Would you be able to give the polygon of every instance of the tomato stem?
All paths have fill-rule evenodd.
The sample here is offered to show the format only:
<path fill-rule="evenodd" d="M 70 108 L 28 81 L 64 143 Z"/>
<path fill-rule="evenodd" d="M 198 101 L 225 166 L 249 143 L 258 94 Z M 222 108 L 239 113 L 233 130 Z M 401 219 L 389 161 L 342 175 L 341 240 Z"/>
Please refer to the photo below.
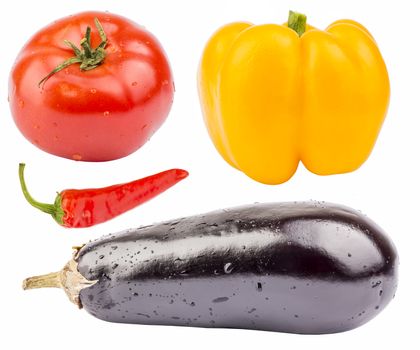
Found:
<path fill-rule="evenodd" d="M 100 37 L 101 41 L 97 48 L 93 49 L 91 46 L 91 28 L 87 26 L 85 36 L 81 40 L 80 44 L 81 48 L 80 49 L 73 43 L 64 39 L 64 43 L 72 49 L 75 56 L 66 60 L 57 66 L 38 83 L 39 88 L 53 75 L 71 65 L 76 64 L 80 64 L 80 71 L 87 71 L 93 69 L 102 64 L 106 56 L 106 52 L 105 48 L 108 42 L 105 32 L 98 18 L 95 18 L 94 21 Z"/>
<path fill-rule="evenodd" d="M 306 29 L 306 23 L 307 19 L 306 15 L 297 12 L 291 11 L 289 11 L 288 23 L 288 27 L 295 31 L 299 36 L 300 37 L 305 33 Z"/>

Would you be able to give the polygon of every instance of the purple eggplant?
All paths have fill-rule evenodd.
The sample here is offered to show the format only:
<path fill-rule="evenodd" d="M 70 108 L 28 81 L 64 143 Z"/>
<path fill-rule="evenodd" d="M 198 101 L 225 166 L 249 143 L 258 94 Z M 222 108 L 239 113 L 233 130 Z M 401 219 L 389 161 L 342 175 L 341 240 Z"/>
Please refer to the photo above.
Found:
<path fill-rule="evenodd" d="M 81 247 L 61 272 L 29 278 L 23 282 L 26 289 L 53 286 L 64 288 L 72 301 L 96 317 L 107 321 L 143 324 L 238 328 L 310 334 L 320 334 L 346 331 L 364 324 L 382 311 L 394 296 L 397 286 L 398 255 L 393 244 L 380 227 L 361 213 L 342 206 L 315 202 L 291 203 L 257 204 L 219 211 L 129 230 L 95 240 Z"/>

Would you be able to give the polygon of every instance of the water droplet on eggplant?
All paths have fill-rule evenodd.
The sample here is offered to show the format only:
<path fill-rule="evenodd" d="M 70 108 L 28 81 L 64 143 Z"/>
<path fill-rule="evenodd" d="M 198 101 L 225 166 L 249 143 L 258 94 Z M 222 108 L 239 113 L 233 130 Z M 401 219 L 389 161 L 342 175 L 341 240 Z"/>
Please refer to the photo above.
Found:
<path fill-rule="evenodd" d="M 224 266 L 224 271 L 226 274 L 230 274 L 232 272 L 233 268 L 232 263 L 226 263 Z"/>

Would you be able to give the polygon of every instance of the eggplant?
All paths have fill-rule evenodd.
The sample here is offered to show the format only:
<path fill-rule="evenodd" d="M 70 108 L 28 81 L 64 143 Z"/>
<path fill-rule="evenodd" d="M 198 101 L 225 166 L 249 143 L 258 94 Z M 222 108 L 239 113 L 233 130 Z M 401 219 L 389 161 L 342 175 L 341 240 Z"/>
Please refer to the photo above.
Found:
<path fill-rule="evenodd" d="M 143 324 L 235 328 L 310 334 L 321 334 L 347 331 L 366 323 L 382 311 L 394 296 L 397 286 L 398 255 L 393 244 L 381 228 L 361 213 L 343 206 L 317 202 L 258 204 L 223 210 L 134 229 L 103 237 L 78 248 L 71 260 L 61 272 L 25 279 L 24 289 L 44 287 L 62 287 L 71 300 L 97 318 L 108 321 Z"/>

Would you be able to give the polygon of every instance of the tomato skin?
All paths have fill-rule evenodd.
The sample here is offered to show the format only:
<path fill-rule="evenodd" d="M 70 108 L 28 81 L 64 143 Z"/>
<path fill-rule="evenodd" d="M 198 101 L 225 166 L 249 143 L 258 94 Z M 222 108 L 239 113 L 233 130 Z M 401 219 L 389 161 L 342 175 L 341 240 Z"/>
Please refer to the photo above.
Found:
<path fill-rule="evenodd" d="M 170 110 L 173 101 L 174 87 L 171 69 L 162 47 L 155 37 L 143 28 L 126 18 L 109 13 L 95 12 L 83 12 L 57 21 L 38 31 L 21 50 L 11 71 L 9 83 L 9 103 L 16 125 L 28 140 L 41 149 L 55 155 L 76 160 L 89 161 L 106 161 L 120 158 L 129 155 L 143 145 L 164 122 Z M 89 71 L 81 71 L 78 64 L 74 64 L 53 75 L 43 85 L 38 86 L 39 81 L 58 65 L 74 55 L 73 51 L 63 43 L 65 39 L 74 42 L 78 47 L 88 25 L 92 30 L 92 48 L 97 47 L 101 41 L 94 23 L 94 17 L 99 19 L 108 38 L 107 55 L 101 65 Z"/>

